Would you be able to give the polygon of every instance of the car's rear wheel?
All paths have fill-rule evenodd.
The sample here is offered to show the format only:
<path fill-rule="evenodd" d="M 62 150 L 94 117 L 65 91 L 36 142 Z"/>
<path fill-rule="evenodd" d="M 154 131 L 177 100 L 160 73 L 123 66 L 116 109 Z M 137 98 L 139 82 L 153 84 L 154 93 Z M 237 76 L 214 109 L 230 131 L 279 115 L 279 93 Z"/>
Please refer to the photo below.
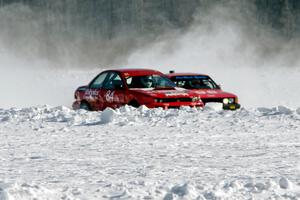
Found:
<path fill-rule="evenodd" d="M 80 107 L 80 109 L 83 109 L 89 111 L 91 110 L 90 105 L 86 102 L 81 102 Z"/>
<path fill-rule="evenodd" d="M 135 100 L 131 100 L 133 101 L 130 101 L 128 105 L 133 107 L 137 108 L 141 105 Z"/>

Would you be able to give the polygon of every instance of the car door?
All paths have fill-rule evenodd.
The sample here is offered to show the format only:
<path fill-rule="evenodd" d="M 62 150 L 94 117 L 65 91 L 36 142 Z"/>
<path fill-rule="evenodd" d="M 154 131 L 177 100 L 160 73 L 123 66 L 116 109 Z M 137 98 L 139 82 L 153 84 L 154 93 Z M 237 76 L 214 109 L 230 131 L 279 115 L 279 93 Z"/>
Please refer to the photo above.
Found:
<path fill-rule="evenodd" d="M 104 72 L 100 74 L 95 78 L 92 81 L 89 85 L 88 89 L 85 92 L 84 99 L 88 101 L 89 105 L 90 105 L 92 110 L 102 110 L 104 106 L 104 99 L 101 95 L 101 90 L 103 86 L 108 78 L 109 72 Z"/>
<path fill-rule="evenodd" d="M 103 97 L 104 107 L 105 108 L 106 107 L 117 108 L 122 106 L 125 105 L 125 86 L 123 81 L 120 75 L 116 72 L 110 72 L 107 79 L 106 79 L 104 84 L 101 90 L 101 96 Z"/>

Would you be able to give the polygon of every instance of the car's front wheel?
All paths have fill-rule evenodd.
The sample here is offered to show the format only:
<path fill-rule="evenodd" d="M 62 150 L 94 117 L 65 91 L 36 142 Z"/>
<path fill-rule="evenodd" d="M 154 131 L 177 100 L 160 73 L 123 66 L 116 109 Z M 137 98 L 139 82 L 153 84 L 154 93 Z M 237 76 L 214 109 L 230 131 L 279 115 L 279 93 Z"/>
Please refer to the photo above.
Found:
<path fill-rule="evenodd" d="M 141 105 L 135 100 L 133 100 L 129 102 L 128 105 L 133 107 L 137 108 Z"/>

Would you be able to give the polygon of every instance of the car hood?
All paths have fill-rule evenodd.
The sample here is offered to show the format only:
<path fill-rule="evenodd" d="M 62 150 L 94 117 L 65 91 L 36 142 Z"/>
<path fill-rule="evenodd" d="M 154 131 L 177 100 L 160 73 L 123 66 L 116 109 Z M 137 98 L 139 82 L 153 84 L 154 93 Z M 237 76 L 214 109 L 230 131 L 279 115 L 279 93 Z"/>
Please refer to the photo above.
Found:
<path fill-rule="evenodd" d="M 203 98 L 236 98 L 237 96 L 231 93 L 225 92 L 223 90 L 219 89 L 195 89 L 192 91 L 200 95 L 202 99 Z"/>
<path fill-rule="evenodd" d="M 146 88 L 131 88 L 130 91 L 141 94 L 153 97 L 154 98 L 176 98 L 193 97 L 198 97 L 199 95 L 192 91 L 181 88 L 164 89 Z"/>

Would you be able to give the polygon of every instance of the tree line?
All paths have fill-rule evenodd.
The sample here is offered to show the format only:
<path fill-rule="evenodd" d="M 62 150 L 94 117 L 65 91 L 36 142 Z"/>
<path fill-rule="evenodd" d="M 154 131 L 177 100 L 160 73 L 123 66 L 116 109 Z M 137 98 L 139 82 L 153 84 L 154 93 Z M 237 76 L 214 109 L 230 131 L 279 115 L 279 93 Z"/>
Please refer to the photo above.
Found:
<path fill-rule="evenodd" d="M 28 6 L 41 17 L 45 19 L 45 26 L 55 29 L 72 32 L 83 29 L 92 37 L 99 35 L 109 38 L 113 38 L 116 34 L 123 33 L 124 30 L 131 32 L 136 32 L 142 34 L 160 33 L 167 28 L 183 28 L 191 24 L 195 15 L 199 12 L 199 8 L 204 8 L 216 3 L 225 3 L 231 1 L 238 3 L 249 2 L 244 7 L 248 7 L 250 2 L 256 18 L 260 23 L 269 26 L 287 37 L 292 37 L 300 33 L 300 0 L 204 0 L 87 0 L 0 0 L 0 6 L 2 7 L 18 3 Z"/>

